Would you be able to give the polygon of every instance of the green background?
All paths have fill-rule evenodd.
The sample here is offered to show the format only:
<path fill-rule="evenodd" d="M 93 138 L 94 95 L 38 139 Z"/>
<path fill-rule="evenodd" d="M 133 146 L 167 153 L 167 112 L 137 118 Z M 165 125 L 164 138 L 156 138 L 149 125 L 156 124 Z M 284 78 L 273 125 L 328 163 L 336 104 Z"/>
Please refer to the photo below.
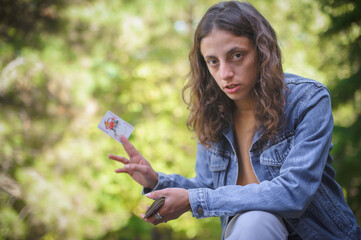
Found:
<path fill-rule="evenodd" d="M 220 226 L 218 218 L 196 220 L 188 212 L 176 220 L 155 227 L 143 221 L 139 216 L 152 201 L 141 195 L 141 187 L 124 174 L 117 174 L 113 171 L 122 165 L 106 158 L 108 154 L 126 155 L 121 145 L 100 131 L 96 126 L 108 109 L 136 127 L 130 139 L 157 171 L 182 174 L 193 178 L 196 149 L 196 140 L 185 124 L 188 111 L 182 100 L 181 91 L 186 82 L 189 69 L 188 56 L 195 27 L 206 9 L 218 1 L 194 0 L 42 0 L 0 0 L 0 239 L 220 239 Z M 348 202 L 357 217 L 361 219 L 361 155 L 360 151 L 361 117 L 361 2 L 356 0 L 256 0 L 250 1 L 270 22 L 277 32 L 282 51 L 285 71 L 315 79 L 325 84 L 331 90 L 335 125 L 332 153 L 335 159 L 334 166 Z"/>

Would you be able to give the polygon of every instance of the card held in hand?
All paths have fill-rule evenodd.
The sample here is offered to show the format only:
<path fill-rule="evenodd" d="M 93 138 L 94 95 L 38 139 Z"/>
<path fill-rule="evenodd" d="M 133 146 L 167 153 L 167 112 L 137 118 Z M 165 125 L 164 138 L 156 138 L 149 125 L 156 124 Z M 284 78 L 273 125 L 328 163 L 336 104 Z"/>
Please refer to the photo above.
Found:
<path fill-rule="evenodd" d="M 121 135 L 125 136 L 128 139 L 134 129 L 134 127 L 116 115 L 110 111 L 107 111 L 103 118 L 98 125 L 98 128 L 107 134 L 114 139 L 121 143 L 120 138 Z"/>
<path fill-rule="evenodd" d="M 157 199 L 152 203 L 152 204 L 147 210 L 145 214 L 144 219 L 147 218 L 148 218 L 153 215 L 163 206 L 165 199 L 165 197 L 161 197 Z"/>

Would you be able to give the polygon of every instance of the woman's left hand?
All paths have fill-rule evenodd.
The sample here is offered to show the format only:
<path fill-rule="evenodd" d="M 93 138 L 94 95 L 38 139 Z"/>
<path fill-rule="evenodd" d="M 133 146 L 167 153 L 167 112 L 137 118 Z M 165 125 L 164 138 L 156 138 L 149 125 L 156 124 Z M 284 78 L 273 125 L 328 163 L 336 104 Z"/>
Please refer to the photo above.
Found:
<path fill-rule="evenodd" d="M 182 214 L 191 209 L 190 205 L 189 200 L 188 190 L 180 188 L 169 188 L 165 189 L 156 191 L 146 194 L 147 198 L 156 199 L 162 197 L 166 197 L 163 206 L 158 210 L 158 214 L 163 218 L 161 219 L 156 219 L 156 213 L 149 217 L 144 220 L 155 225 L 164 222 L 176 219 L 182 215 Z M 141 214 L 142 218 L 144 218 L 144 214 Z"/>

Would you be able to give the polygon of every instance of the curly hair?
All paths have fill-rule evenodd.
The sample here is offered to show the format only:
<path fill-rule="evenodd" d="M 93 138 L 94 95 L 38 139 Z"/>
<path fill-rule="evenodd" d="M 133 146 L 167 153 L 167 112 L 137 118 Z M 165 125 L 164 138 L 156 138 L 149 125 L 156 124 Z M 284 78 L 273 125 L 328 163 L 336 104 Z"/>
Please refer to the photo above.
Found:
<path fill-rule="evenodd" d="M 257 65 L 259 73 L 252 94 L 255 104 L 255 116 L 259 129 L 262 125 L 263 136 L 263 140 L 269 140 L 278 133 L 284 119 L 285 92 L 284 73 L 283 73 L 281 52 L 277 42 L 277 38 L 274 30 L 268 22 L 253 6 L 245 2 L 230 1 L 218 3 L 209 8 L 197 26 L 194 36 L 194 43 L 189 55 L 190 65 L 189 81 L 183 89 L 183 98 L 187 105 L 190 112 L 187 122 L 187 127 L 195 132 L 201 144 L 209 148 L 211 142 L 218 142 L 222 136 L 222 132 L 232 123 L 232 114 L 235 109 L 235 103 L 223 93 L 210 73 L 200 50 L 201 40 L 209 34 L 213 29 L 224 30 L 229 32 L 237 36 L 244 36 L 248 38 L 256 49 Z M 185 95 L 186 90 L 189 89 L 190 98 L 186 100 Z"/>

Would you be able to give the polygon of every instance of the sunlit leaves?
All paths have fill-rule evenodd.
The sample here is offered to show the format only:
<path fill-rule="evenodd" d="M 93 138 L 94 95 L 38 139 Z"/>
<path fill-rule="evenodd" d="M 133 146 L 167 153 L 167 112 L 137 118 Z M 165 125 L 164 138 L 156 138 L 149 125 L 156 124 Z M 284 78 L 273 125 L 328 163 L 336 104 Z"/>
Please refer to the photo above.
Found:
<path fill-rule="evenodd" d="M 195 25 L 208 7 L 219 1 L 136 0 L 132 1 L 106 0 L 78 1 L 59 1 L 46 6 L 47 14 L 55 14 L 56 20 L 51 31 L 44 25 L 44 19 L 31 19 L 38 21 L 30 31 L 16 28 L 12 25 L 0 25 L 4 31 L 0 41 L 0 164 L 3 178 L 10 179 L 8 186 L 22 193 L 16 196 L 6 189 L 0 180 L 0 238 L 12 237 L 20 239 L 25 236 L 47 239 L 150 239 L 160 233 L 175 239 L 220 239 L 219 219 L 195 220 L 189 212 L 177 220 L 155 228 L 138 217 L 152 201 L 140 194 L 142 188 L 125 174 L 117 174 L 113 171 L 123 165 L 106 158 L 109 153 L 126 155 L 121 145 L 97 129 L 98 122 L 108 109 L 133 125 L 135 129 L 130 139 L 136 147 L 150 162 L 157 171 L 182 174 L 188 177 L 194 177 L 196 141 L 185 125 L 188 112 L 181 98 L 181 90 L 185 83 L 189 69 L 188 57 Z M 319 10 L 315 1 L 251 1 L 266 17 L 276 29 L 284 56 L 285 70 L 333 84 L 326 76 L 346 77 L 355 69 L 355 65 L 326 65 L 321 56 L 326 56 L 328 64 L 334 60 L 336 64 L 347 57 L 347 52 L 337 50 L 351 39 L 358 39 L 359 28 L 351 26 L 350 35 L 343 35 L 337 44 L 326 43 L 327 51 L 317 48 L 318 34 L 328 25 L 328 19 Z M 360 91 L 356 91 L 353 103 L 349 102 L 340 108 L 335 120 L 343 126 L 354 126 L 355 118 L 351 110 L 359 108 Z M 347 135 L 342 128 L 337 128 L 335 153 L 355 152 L 355 145 L 341 145 Z M 28 0 L 29 4 L 36 8 L 36 1 Z M 329 66 L 322 73 L 319 65 Z M 347 196 L 354 196 L 351 190 Z M 355 163 L 348 160 L 351 167 Z"/>

